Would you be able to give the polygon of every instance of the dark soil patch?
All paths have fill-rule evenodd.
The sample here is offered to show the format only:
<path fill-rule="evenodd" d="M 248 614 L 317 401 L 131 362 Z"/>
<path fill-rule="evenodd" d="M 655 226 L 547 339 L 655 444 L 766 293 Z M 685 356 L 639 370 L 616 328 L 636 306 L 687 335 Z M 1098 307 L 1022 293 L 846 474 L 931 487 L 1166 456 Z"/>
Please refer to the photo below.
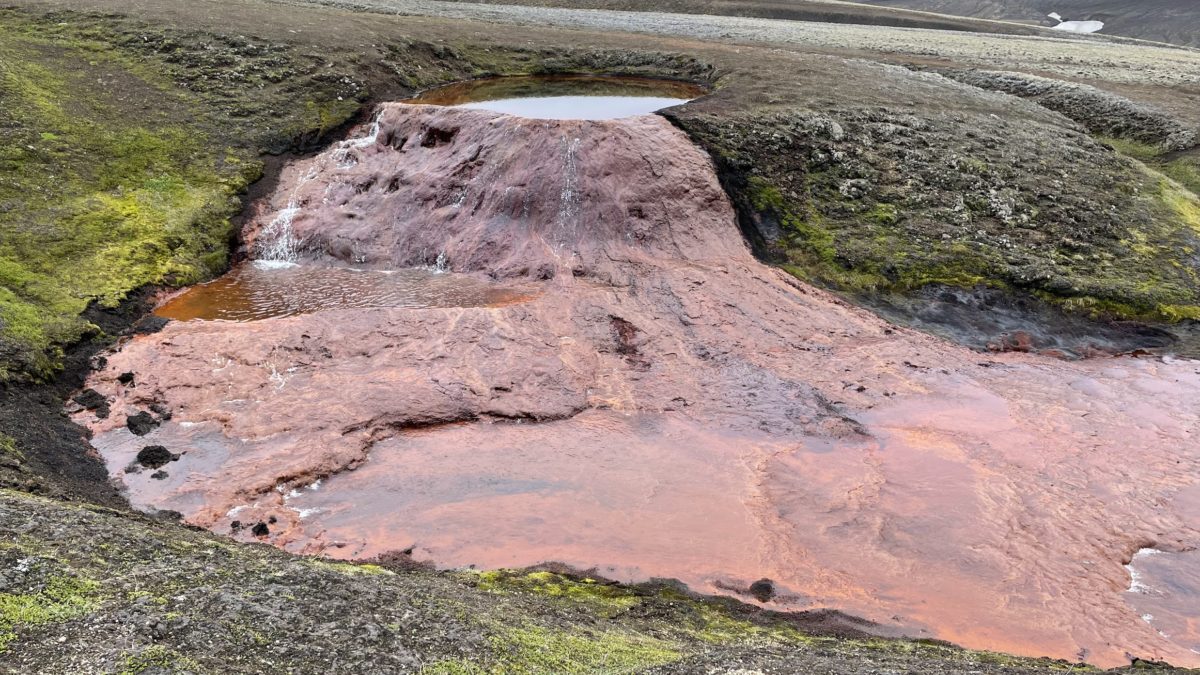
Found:
<path fill-rule="evenodd" d="M 0 427 L 21 451 L 22 459 L 18 469 L 0 467 L 0 487 L 14 487 L 63 499 L 80 500 L 117 508 L 128 508 L 125 500 L 109 482 L 107 470 L 93 453 L 83 430 L 71 421 L 64 408 L 64 402 L 82 387 L 96 354 L 111 343 L 111 337 L 121 333 L 150 309 L 151 289 L 141 289 L 115 308 L 106 308 L 93 304 L 85 314 L 86 319 L 103 331 L 68 349 L 64 358 L 65 369 L 50 383 L 0 383 Z M 102 406 L 92 396 L 81 394 L 99 412 L 108 406 L 106 401 Z"/>

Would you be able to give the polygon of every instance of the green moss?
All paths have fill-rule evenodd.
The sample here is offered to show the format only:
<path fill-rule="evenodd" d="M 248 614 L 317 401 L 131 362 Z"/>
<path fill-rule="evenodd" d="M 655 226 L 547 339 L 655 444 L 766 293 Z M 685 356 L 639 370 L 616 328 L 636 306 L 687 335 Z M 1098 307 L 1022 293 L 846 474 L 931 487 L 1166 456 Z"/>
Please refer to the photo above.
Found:
<path fill-rule="evenodd" d="M 1155 159 L 1163 153 L 1160 147 L 1150 144 L 1128 139 L 1103 136 L 1097 139 L 1110 146 L 1121 154 L 1144 162 Z"/>
<path fill-rule="evenodd" d="M 746 195 L 752 207 L 759 215 L 777 223 L 782 231 L 793 267 L 808 274 L 810 279 L 834 277 L 845 270 L 839 269 L 834 260 L 836 253 L 833 235 L 826 227 L 820 214 L 809 205 L 797 205 L 785 197 L 780 189 L 762 177 L 754 176 L 747 181 Z"/>
<path fill-rule="evenodd" d="M 610 618 L 639 604 L 641 600 L 633 590 L 627 587 L 601 583 L 589 578 L 577 580 L 558 574 L 542 571 L 526 573 L 507 570 L 481 572 L 477 576 L 477 586 L 486 591 L 503 593 L 520 592 L 532 593 L 556 599 L 574 605 L 581 606 L 595 614 Z"/>
<path fill-rule="evenodd" d="M 354 575 L 393 575 L 394 573 L 387 569 L 374 564 L 343 562 L 332 561 L 315 558 L 306 559 L 306 563 L 315 568 L 331 570 L 341 574 Z"/>
<path fill-rule="evenodd" d="M 202 669 L 195 660 L 185 657 L 159 645 L 153 645 L 139 652 L 125 655 L 122 660 L 120 675 L 139 675 L 147 671 L 167 670 L 189 672 L 198 672 Z"/>
<path fill-rule="evenodd" d="M 866 218 L 877 224 L 887 226 L 896 225 L 899 221 L 899 211 L 895 205 L 881 202 L 876 204 L 871 210 L 867 212 Z"/>
<path fill-rule="evenodd" d="M 15 439 L 0 431 L 0 456 L 5 456 L 22 462 L 25 458 L 24 453 L 17 447 Z"/>
<path fill-rule="evenodd" d="M 1189 228 L 1198 236 L 1200 236 L 1200 202 L 1196 195 L 1176 185 L 1164 182 L 1160 186 L 1160 195 L 1163 202 L 1174 214 L 1181 224 Z"/>
<path fill-rule="evenodd" d="M 94 611 L 100 604 L 96 592 L 98 584 L 92 581 L 65 576 L 57 576 L 51 578 L 40 591 L 24 594 L 0 593 L 0 652 L 5 651 L 9 642 L 16 638 L 17 629 L 67 621 Z"/>
<path fill-rule="evenodd" d="M 304 116 L 297 120 L 292 129 L 293 133 L 299 134 L 314 132 L 317 139 L 323 138 L 327 133 L 343 125 L 355 116 L 361 107 L 357 100 L 344 100 L 320 101 L 309 100 L 304 103 Z"/>
<path fill-rule="evenodd" d="M 424 667 L 420 671 L 421 675 L 485 675 L 488 671 L 473 662 L 459 659 L 446 659 Z"/>
<path fill-rule="evenodd" d="M 821 639 L 804 635 L 790 626 L 784 624 L 762 625 L 734 618 L 725 609 L 703 600 L 689 600 L 694 607 L 696 619 L 685 627 L 688 633 L 706 643 L 720 644 L 773 641 L 792 645 L 813 644 Z"/>
<path fill-rule="evenodd" d="M 603 631 L 572 631 L 528 625 L 504 630 L 492 638 L 492 646 L 499 663 L 491 672 L 518 675 L 562 675 L 592 673 L 633 673 L 678 660 L 681 656 L 677 644 L 665 640 L 613 630 Z"/>
<path fill-rule="evenodd" d="M 1200 195 L 1200 155 L 1191 155 L 1163 163 L 1158 168 L 1165 175 L 1176 181 L 1185 188 L 1194 194 Z"/>
<path fill-rule="evenodd" d="M 58 366 L 63 346 L 94 330 L 79 316 L 93 300 L 112 307 L 134 288 L 148 284 L 182 284 L 211 276 L 223 267 L 231 229 L 229 217 L 240 207 L 235 195 L 253 174 L 243 157 L 237 163 L 219 162 L 208 139 L 196 129 L 147 112 L 132 114 L 107 86 L 94 83 L 100 74 L 123 72 L 122 92 L 127 96 L 172 97 L 156 84 L 130 75 L 105 50 L 70 49 L 7 24 L 0 26 L 0 110 L 0 203 L 6 206 L 0 214 L 0 381 L 24 373 L 45 377 Z"/>

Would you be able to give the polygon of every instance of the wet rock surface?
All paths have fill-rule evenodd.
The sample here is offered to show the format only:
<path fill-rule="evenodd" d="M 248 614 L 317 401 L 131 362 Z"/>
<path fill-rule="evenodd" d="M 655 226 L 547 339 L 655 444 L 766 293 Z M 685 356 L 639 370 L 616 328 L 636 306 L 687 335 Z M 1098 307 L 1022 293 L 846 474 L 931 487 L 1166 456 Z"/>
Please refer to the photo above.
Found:
<path fill-rule="evenodd" d="M 1066 314 L 1057 307 L 1031 296 L 983 287 L 965 289 L 932 285 L 907 294 L 879 294 L 864 299 L 864 303 L 890 320 L 931 332 L 952 341 L 984 351 L 1023 351 L 1070 359 L 1098 357 L 1135 353 L 1171 353 L 1194 357 L 1200 355 L 1200 334 L 1193 321 L 1174 325 L 1170 332 L 1162 328 L 1129 321 L 1099 321 L 1078 315 Z"/>
<path fill-rule="evenodd" d="M 651 115 L 612 123 L 524 120 L 482 112 L 395 104 L 382 106 L 376 130 L 287 169 L 278 193 L 246 230 L 250 251 L 267 251 L 285 235 L 298 261 L 344 260 L 381 268 L 428 264 L 441 253 L 454 271 L 541 285 L 530 301 L 509 306 L 325 311 L 248 323 L 176 322 L 128 342 L 89 383 L 113 401 L 109 419 L 78 413 L 136 506 L 179 511 L 190 522 L 294 551 L 364 559 L 402 550 L 440 565 L 519 566 L 555 559 L 624 579 L 675 577 L 702 591 L 741 587 L 783 609 L 837 607 L 902 630 L 980 647 L 1117 664 L 1129 654 L 1197 664 L 1180 637 L 1163 638 L 1125 599 L 1127 557 L 1147 543 L 1176 552 L 1198 545 L 1197 504 L 1179 496 L 1194 488 L 1200 456 L 1195 440 L 1200 367 L 1191 361 L 1108 359 L 1068 362 L 1020 353 L 984 355 L 897 327 L 753 260 L 708 158 L 665 120 Z M 162 479 L 121 472 L 148 442 L 188 450 Z M 173 415 L 139 439 L 121 424 L 155 403 Z M 118 381 L 125 371 L 138 373 L 135 389 Z M 277 215 L 295 208 L 284 234 Z"/>

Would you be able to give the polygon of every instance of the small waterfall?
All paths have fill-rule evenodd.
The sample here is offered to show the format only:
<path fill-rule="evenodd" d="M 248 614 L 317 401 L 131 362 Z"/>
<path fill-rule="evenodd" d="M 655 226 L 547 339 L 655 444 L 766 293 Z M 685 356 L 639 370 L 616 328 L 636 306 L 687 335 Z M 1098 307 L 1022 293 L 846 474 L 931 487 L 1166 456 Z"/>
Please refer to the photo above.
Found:
<path fill-rule="evenodd" d="M 443 250 L 438 253 L 433 269 L 434 273 L 443 274 L 449 271 L 446 252 Z"/>
<path fill-rule="evenodd" d="M 293 230 L 292 221 L 301 208 L 294 201 L 289 203 L 288 207 L 280 211 L 276 216 L 260 233 L 256 248 L 255 264 L 261 267 L 283 267 L 295 265 L 299 256 L 300 243 Z"/>
<path fill-rule="evenodd" d="M 287 267 L 297 264 L 302 242 L 295 234 L 292 226 L 295 216 L 302 210 L 295 196 L 299 191 L 300 187 L 320 174 L 320 164 L 314 164 L 305 175 L 301 176 L 293 192 L 293 196 L 287 207 L 278 212 L 274 219 L 261 231 L 256 248 L 255 264 L 260 267 Z M 341 141 L 329 158 L 340 168 L 345 169 L 353 167 L 358 161 L 351 153 L 355 150 L 371 146 L 377 141 L 380 128 L 380 115 L 377 114 L 370 127 L 368 134 L 363 137 Z"/>
<path fill-rule="evenodd" d="M 564 135 L 562 142 L 564 152 L 563 169 L 563 185 L 561 190 L 558 217 L 559 225 L 565 229 L 569 221 L 574 221 L 579 214 L 581 203 L 581 196 L 579 192 L 577 156 L 581 141 L 578 137 L 568 141 Z"/>
<path fill-rule="evenodd" d="M 341 141 L 331 155 L 332 159 L 341 170 L 351 168 L 358 163 L 358 159 L 352 155 L 352 151 L 368 147 L 376 143 L 380 129 L 381 112 L 376 114 L 372 122 L 367 135 L 363 137 Z"/>

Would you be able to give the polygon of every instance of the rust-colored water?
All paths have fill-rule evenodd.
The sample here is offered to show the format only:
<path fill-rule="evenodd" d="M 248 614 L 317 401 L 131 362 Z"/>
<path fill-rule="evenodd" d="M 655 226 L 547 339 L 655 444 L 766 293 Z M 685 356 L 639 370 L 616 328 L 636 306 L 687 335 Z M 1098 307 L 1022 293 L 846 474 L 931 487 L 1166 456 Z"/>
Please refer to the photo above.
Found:
<path fill-rule="evenodd" d="M 526 297 L 519 291 L 463 275 L 442 273 L 420 269 L 405 269 L 393 271 L 364 270 L 316 265 L 289 265 L 246 263 L 211 282 L 194 286 L 171 298 L 153 311 L 156 315 L 181 321 L 198 320 L 250 321 L 305 314 L 323 310 L 350 309 L 496 306 L 518 301 Z"/>

